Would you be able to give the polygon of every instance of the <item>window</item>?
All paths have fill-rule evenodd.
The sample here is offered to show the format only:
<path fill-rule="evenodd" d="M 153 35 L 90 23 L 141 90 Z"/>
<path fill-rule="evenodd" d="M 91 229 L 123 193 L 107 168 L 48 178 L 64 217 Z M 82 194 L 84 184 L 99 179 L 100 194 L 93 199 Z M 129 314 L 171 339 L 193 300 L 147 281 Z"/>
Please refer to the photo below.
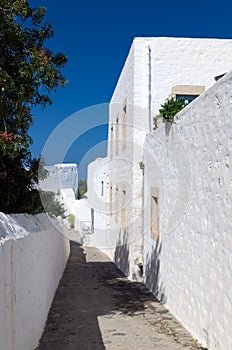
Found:
<path fill-rule="evenodd" d="M 94 210 L 95 209 L 91 208 L 91 232 L 94 233 Z"/>
<path fill-rule="evenodd" d="M 196 98 L 199 96 L 197 95 L 180 95 L 182 94 L 178 95 L 177 93 L 176 98 L 176 100 L 181 99 L 183 99 L 185 105 L 189 104 L 191 102 Z"/>
<path fill-rule="evenodd" d="M 118 223 L 118 188 L 116 188 L 115 191 L 115 222 Z"/>
<path fill-rule="evenodd" d="M 112 201 L 113 197 L 112 199 L 113 195 L 112 183 L 110 183 L 110 215 L 112 215 Z"/>
<path fill-rule="evenodd" d="M 117 117 L 116 122 L 116 133 L 115 137 L 116 147 L 116 155 L 118 155 L 119 145 L 119 120 Z"/>
<path fill-rule="evenodd" d="M 177 100 L 181 98 L 183 99 L 186 105 L 193 101 L 196 98 L 205 91 L 205 87 L 200 85 L 177 85 L 172 87 L 172 92 L 169 98 L 173 98 Z"/>
<path fill-rule="evenodd" d="M 151 237 L 154 241 L 158 242 L 159 240 L 159 202 L 158 193 L 158 189 L 154 188 L 152 188 L 151 193 Z"/>
<path fill-rule="evenodd" d="M 214 77 L 214 80 L 217 81 L 224 77 L 227 73 L 225 73 Z"/>
<path fill-rule="evenodd" d="M 111 126 L 110 131 L 110 158 L 114 157 L 113 156 L 113 126 Z"/>
<path fill-rule="evenodd" d="M 126 147 L 127 129 L 127 106 L 125 102 L 123 109 L 122 126 L 122 149 L 124 150 Z"/>
<path fill-rule="evenodd" d="M 122 228 L 125 228 L 126 226 L 126 191 L 123 190 L 122 193 L 122 216 L 121 218 Z"/>
<path fill-rule="evenodd" d="M 101 181 L 101 196 L 104 196 L 104 181 Z"/>

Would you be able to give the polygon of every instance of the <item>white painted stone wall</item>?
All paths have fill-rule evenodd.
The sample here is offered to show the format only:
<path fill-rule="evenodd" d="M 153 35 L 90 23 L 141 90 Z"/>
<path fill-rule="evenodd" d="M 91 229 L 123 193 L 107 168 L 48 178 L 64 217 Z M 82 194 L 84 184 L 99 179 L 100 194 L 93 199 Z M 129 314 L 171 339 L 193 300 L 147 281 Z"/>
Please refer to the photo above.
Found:
<path fill-rule="evenodd" d="M 88 166 L 88 192 L 86 193 L 86 197 L 88 197 L 88 201 L 90 206 L 99 211 L 105 211 L 106 202 L 107 196 L 107 190 L 106 192 L 108 177 L 107 179 L 108 169 L 108 159 L 106 158 L 98 158 L 94 160 L 96 161 L 91 162 Z"/>
<path fill-rule="evenodd" d="M 178 118 L 167 136 L 164 125 L 146 137 L 144 158 L 145 166 L 145 194 L 144 219 L 144 239 L 145 281 L 147 286 L 158 298 L 162 300 L 171 311 L 192 334 L 205 346 L 210 350 L 228 350 L 232 349 L 231 329 L 232 325 L 232 291 L 231 287 L 232 273 L 232 224 L 231 220 L 232 176 L 231 166 L 232 148 L 231 120 L 232 112 L 232 72 L 212 87 L 178 114 Z M 159 215 L 160 240 L 158 244 L 151 238 L 151 187 L 156 187 L 159 191 Z"/>
<path fill-rule="evenodd" d="M 36 348 L 44 327 L 49 309 L 69 255 L 69 242 L 64 236 L 60 227 L 56 221 L 51 222 L 45 214 L 40 214 L 35 216 L 23 215 L 5 215 L 0 212 L 0 325 L 0 348 L 3 350 L 31 350 Z"/>
<path fill-rule="evenodd" d="M 74 193 L 72 189 L 61 189 L 58 198 L 61 203 L 63 203 L 66 210 L 65 213 L 66 219 L 65 217 L 64 222 L 66 222 L 67 227 L 70 228 L 69 217 L 69 215 L 73 215 L 75 216 L 74 225 L 74 229 L 80 233 L 86 231 L 90 231 L 91 229 L 91 208 L 89 204 L 88 205 L 88 200 L 89 199 L 85 198 L 78 200 L 76 199 Z"/>
<path fill-rule="evenodd" d="M 100 248 L 104 247 L 104 238 L 106 234 L 107 210 L 107 201 L 108 171 L 108 158 L 98 158 L 89 164 L 88 169 L 88 184 L 87 201 L 91 211 L 91 224 L 92 234 L 90 238 L 89 245 L 96 246 Z"/>
<path fill-rule="evenodd" d="M 231 71 L 231 62 L 230 58 L 232 50 L 232 39 L 217 39 L 183 38 L 159 37 L 157 38 L 135 38 L 134 42 L 135 50 L 137 53 L 138 61 L 136 67 L 136 77 L 138 82 L 143 81 L 144 90 L 140 97 L 141 103 L 143 100 L 143 107 L 148 94 L 146 85 L 147 85 L 149 90 L 149 84 L 145 84 L 147 77 L 146 72 L 149 67 L 150 75 L 150 94 L 152 111 L 158 113 L 160 106 L 167 98 L 171 92 L 173 85 L 204 85 L 207 89 L 215 83 L 214 77 Z M 145 51 L 149 48 L 150 52 L 150 68 L 148 63 L 146 69 L 146 61 L 144 58 Z M 136 99 L 139 101 L 139 97 Z"/>
<path fill-rule="evenodd" d="M 232 40 L 222 39 L 161 38 L 135 38 L 113 94 L 110 105 L 108 155 L 109 161 L 109 182 L 108 199 L 111 186 L 113 190 L 113 214 L 108 217 L 107 226 L 111 244 L 112 257 L 121 270 L 132 278 L 136 275 L 137 264 L 142 262 L 143 230 L 143 178 L 140 164 L 143 160 L 143 144 L 146 136 L 152 129 L 152 118 L 158 113 L 161 106 L 170 94 L 173 86 L 178 85 L 204 85 L 206 89 L 214 84 L 214 77 L 227 72 L 231 71 Z M 127 200 L 127 229 L 122 229 L 121 222 L 115 218 L 121 217 L 121 209 L 118 215 L 114 215 L 122 201 L 122 191 L 126 191 Z M 123 108 L 126 104 L 127 108 L 127 149 L 122 148 L 123 140 Z M 118 154 L 116 154 L 116 137 L 119 139 Z M 111 146 L 113 142 L 113 153 Z M 118 135 L 116 131 L 118 127 Z"/>
<path fill-rule="evenodd" d="M 73 163 L 64 164 L 66 163 L 62 164 L 56 164 L 53 166 L 45 166 L 45 168 L 48 172 L 46 179 L 40 181 L 39 184 L 40 188 L 45 191 L 51 191 L 55 193 L 57 193 L 62 189 L 72 189 L 74 193 L 76 198 L 77 198 L 78 194 L 78 173 L 77 164 Z"/>
<path fill-rule="evenodd" d="M 139 166 L 139 162 L 142 161 L 143 153 L 142 144 L 148 129 L 149 130 L 147 109 L 142 106 L 138 101 L 141 90 L 141 85 L 143 83 L 135 73 L 135 67 L 138 61 L 138 56 L 133 44 L 110 103 L 109 138 L 108 152 L 109 164 L 109 187 L 108 198 L 110 201 L 110 187 L 112 187 L 113 196 L 112 200 L 111 213 L 108 217 L 108 245 L 110 248 L 111 257 L 122 271 L 131 278 L 133 278 L 137 262 L 140 262 L 142 258 L 141 241 L 141 189 L 142 172 Z M 123 107 L 126 106 L 126 147 L 123 149 Z M 126 194 L 126 227 L 122 227 L 123 190 Z M 116 148 L 117 139 L 116 130 L 118 126 L 118 155 Z M 113 153 L 111 149 L 111 139 L 113 143 Z M 113 133 L 110 132 L 112 126 L 113 128 Z"/>

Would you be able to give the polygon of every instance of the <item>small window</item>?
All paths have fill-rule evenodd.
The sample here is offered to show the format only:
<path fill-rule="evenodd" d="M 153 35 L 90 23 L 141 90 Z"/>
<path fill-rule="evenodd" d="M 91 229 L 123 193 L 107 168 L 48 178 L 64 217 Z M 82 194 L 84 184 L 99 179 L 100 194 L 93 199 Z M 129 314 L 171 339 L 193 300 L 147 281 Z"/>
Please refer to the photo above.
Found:
<path fill-rule="evenodd" d="M 104 181 L 101 181 L 101 196 L 104 196 Z"/>
<path fill-rule="evenodd" d="M 214 80 L 217 81 L 224 77 L 227 73 L 225 73 L 214 77 Z"/>
<path fill-rule="evenodd" d="M 112 206 L 113 194 L 112 183 L 110 183 L 110 215 L 112 215 Z"/>
<path fill-rule="evenodd" d="M 114 157 L 113 156 L 113 129 L 114 131 L 113 126 L 111 126 L 110 131 L 110 158 Z"/>
<path fill-rule="evenodd" d="M 122 219 L 121 217 L 122 228 L 125 228 L 126 226 L 126 191 L 123 190 L 122 193 Z"/>
<path fill-rule="evenodd" d="M 183 99 L 184 104 L 186 105 L 188 104 L 198 97 L 200 95 L 176 95 L 176 100 L 181 99 Z"/>
<path fill-rule="evenodd" d="M 159 204 L 158 191 L 156 188 L 152 188 L 151 199 L 151 237 L 154 241 L 158 242 L 160 233 L 159 232 Z"/>
<path fill-rule="evenodd" d="M 199 85 L 177 85 L 172 87 L 172 91 L 170 96 L 169 97 L 169 98 L 173 98 L 176 100 L 182 98 L 185 104 L 186 105 L 190 103 L 191 102 L 205 91 L 205 86 Z"/>
<path fill-rule="evenodd" d="M 118 188 L 116 188 L 115 191 L 115 222 L 118 223 Z"/>
<path fill-rule="evenodd" d="M 91 208 L 91 232 L 94 233 L 94 210 L 95 209 Z"/>
<path fill-rule="evenodd" d="M 125 102 L 123 109 L 122 127 L 122 149 L 124 150 L 126 147 L 127 129 L 127 106 Z"/>
<path fill-rule="evenodd" d="M 119 120 L 117 117 L 116 122 L 116 133 L 115 137 L 116 147 L 116 155 L 118 155 L 119 147 Z"/>

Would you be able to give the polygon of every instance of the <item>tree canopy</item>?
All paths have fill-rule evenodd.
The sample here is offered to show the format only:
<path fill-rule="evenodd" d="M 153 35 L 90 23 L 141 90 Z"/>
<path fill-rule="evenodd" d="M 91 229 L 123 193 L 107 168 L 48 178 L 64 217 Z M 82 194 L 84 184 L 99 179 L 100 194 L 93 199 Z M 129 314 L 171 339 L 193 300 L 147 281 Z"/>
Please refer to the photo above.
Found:
<path fill-rule="evenodd" d="M 44 7 L 32 8 L 27 0 L 0 0 L 0 119 L 0 194 L 1 198 L 0 210 L 7 212 L 18 212 L 25 211 L 25 200 L 27 199 L 26 211 L 30 211 L 29 201 L 33 199 L 31 205 L 39 206 L 39 201 L 31 196 L 36 190 L 34 185 L 38 179 L 38 160 L 32 159 L 29 148 L 32 142 L 28 132 L 33 122 L 32 108 L 39 105 L 43 108 L 52 102 L 49 94 L 58 87 L 64 87 L 67 82 L 61 71 L 67 61 L 67 57 L 62 53 L 54 53 L 45 46 L 46 41 L 54 36 L 52 24 L 45 22 L 46 9 Z"/>
<path fill-rule="evenodd" d="M 87 181 L 85 180 L 79 180 L 78 183 L 78 197 L 81 198 L 87 191 Z"/>

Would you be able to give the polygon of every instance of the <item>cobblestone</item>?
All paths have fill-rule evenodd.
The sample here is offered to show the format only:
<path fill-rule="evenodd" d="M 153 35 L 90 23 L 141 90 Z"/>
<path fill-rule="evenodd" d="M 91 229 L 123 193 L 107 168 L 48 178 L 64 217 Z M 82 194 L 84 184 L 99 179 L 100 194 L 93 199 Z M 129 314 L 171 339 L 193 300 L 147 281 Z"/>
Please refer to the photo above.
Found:
<path fill-rule="evenodd" d="M 71 242 L 71 253 L 68 263 L 54 299 L 40 343 L 37 350 L 149 350 L 157 349 L 162 350 L 196 350 L 203 349 L 178 322 L 163 305 L 157 302 L 153 295 L 140 283 L 129 281 L 104 254 L 95 248 L 83 248 L 76 243 Z"/>

